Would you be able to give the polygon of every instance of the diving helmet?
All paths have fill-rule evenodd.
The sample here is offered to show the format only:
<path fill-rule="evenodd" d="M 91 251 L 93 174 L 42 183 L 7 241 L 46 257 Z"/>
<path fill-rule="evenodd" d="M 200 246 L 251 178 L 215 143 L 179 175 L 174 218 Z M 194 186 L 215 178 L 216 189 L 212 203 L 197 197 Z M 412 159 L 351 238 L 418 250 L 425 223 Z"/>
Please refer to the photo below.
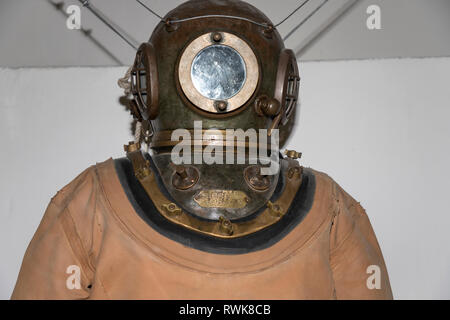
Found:
<path fill-rule="evenodd" d="M 268 165 L 259 163 L 254 158 L 260 156 L 260 152 L 252 153 L 250 149 L 255 148 L 278 154 L 278 148 L 284 145 L 293 127 L 298 96 L 300 78 L 296 59 L 292 50 L 284 48 L 283 40 L 271 21 L 259 10 L 246 2 L 234 0 L 191 0 L 180 5 L 168 13 L 156 27 L 149 41 L 139 47 L 131 72 L 132 113 L 137 121 L 141 123 L 149 138 L 147 142 L 153 152 L 149 160 L 155 168 L 158 176 L 159 186 L 172 201 L 165 211 L 178 214 L 183 211 L 189 216 L 207 220 L 232 222 L 250 218 L 266 207 L 277 188 L 282 188 L 283 170 L 292 169 L 293 164 L 282 160 L 277 171 L 266 175 L 262 170 Z M 234 162 L 225 161 L 225 150 L 237 155 L 239 150 L 244 150 L 245 157 L 232 157 Z M 275 134 L 278 145 L 276 151 L 267 146 Z M 174 150 L 181 154 L 184 163 L 174 161 Z M 205 161 L 204 151 L 209 151 L 215 161 Z M 252 140 L 249 133 L 254 133 L 256 140 Z M 235 130 L 230 139 L 228 135 L 231 130 Z"/>

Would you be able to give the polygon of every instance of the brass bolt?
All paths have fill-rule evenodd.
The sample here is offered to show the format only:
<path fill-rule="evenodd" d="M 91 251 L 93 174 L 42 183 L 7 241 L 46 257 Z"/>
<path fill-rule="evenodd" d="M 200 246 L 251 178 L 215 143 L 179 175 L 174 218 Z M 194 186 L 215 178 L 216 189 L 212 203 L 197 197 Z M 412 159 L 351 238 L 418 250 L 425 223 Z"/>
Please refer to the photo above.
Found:
<path fill-rule="evenodd" d="M 295 176 L 298 178 L 301 176 L 301 172 L 300 167 L 293 167 L 288 170 L 288 178 L 291 179 Z"/>
<path fill-rule="evenodd" d="M 174 203 L 170 203 L 168 204 L 164 204 L 161 206 L 163 211 L 170 216 L 175 217 L 179 216 L 182 212 L 180 208 L 175 204 Z"/>
<path fill-rule="evenodd" d="M 144 179 L 146 177 L 151 175 L 151 171 L 149 167 L 141 167 L 136 170 L 135 174 L 138 179 Z"/>
<path fill-rule="evenodd" d="M 230 220 L 222 216 L 220 216 L 219 221 L 219 229 L 228 235 L 232 235 L 233 233 L 233 225 Z"/>
<path fill-rule="evenodd" d="M 131 143 L 130 141 L 128 145 L 124 145 L 124 151 L 127 153 L 133 152 L 141 149 L 141 146 L 139 142 L 135 143 L 137 142 L 132 141 Z"/>
<path fill-rule="evenodd" d="M 228 107 L 228 103 L 225 101 L 216 101 L 214 104 L 215 107 L 217 111 L 222 112 L 226 111 Z"/>
<path fill-rule="evenodd" d="M 294 150 L 286 150 L 284 154 L 288 157 L 295 160 L 296 159 L 297 159 L 301 158 L 302 154 L 303 153 L 300 153 Z"/>
<path fill-rule="evenodd" d="M 212 34 L 212 40 L 215 42 L 221 42 L 223 37 L 222 37 L 221 33 L 217 32 L 216 32 Z"/>
<path fill-rule="evenodd" d="M 280 205 L 272 203 L 271 201 L 268 201 L 267 205 L 270 214 L 276 217 L 281 217 L 282 213 L 282 211 Z"/>

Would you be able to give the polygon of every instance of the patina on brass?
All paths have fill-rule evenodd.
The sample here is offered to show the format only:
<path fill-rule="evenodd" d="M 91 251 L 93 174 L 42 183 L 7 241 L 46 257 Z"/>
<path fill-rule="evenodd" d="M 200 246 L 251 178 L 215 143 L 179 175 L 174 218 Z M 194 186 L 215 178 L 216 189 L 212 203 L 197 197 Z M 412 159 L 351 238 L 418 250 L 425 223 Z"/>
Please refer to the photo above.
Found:
<path fill-rule="evenodd" d="M 293 200 L 301 184 L 301 177 L 294 179 L 286 179 L 286 185 L 283 192 L 275 202 L 268 202 L 266 209 L 253 219 L 246 221 L 234 222 L 221 216 L 218 221 L 200 219 L 185 212 L 174 203 L 170 202 L 159 189 L 154 173 L 143 175 L 137 173 L 142 171 L 144 166 L 147 170 L 151 171 L 150 165 L 140 150 L 136 150 L 127 153 L 127 157 L 131 160 L 136 176 L 148 195 L 155 205 L 159 213 L 171 222 L 197 232 L 215 237 L 229 239 L 242 237 L 264 229 L 279 221 L 283 217 Z M 289 166 L 298 166 L 293 159 Z"/>

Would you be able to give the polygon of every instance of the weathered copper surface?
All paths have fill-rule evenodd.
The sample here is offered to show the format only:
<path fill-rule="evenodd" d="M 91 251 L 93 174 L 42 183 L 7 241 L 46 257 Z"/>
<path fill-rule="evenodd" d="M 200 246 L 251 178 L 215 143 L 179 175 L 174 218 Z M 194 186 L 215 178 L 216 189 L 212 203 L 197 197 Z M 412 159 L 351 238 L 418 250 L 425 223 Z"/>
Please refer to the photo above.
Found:
<path fill-rule="evenodd" d="M 140 150 L 127 152 L 127 156 L 132 162 L 136 176 L 160 214 L 170 221 L 191 230 L 214 237 L 231 239 L 245 236 L 256 232 L 266 228 L 279 221 L 288 210 L 301 184 L 302 178 L 300 175 L 288 176 L 289 168 L 299 167 L 295 160 L 290 159 L 285 167 L 282 174 L 286 177 L 286 184 L 282 193 L 274 202 L 268 201 L 265 202 L 265 209 L 254 218 L 249 220 L 235 221 L 223 215 L 219 215 L 218 219 L 201 219 L 194 213 L 185 211 L 175 203 L 169 201 L 165 195 L 161 192 L 156 180 L 156 172 L 151 172 L 150 165 Z M 224 201 L 213 197 L 212 201 L 217 205 L 220 203 L 234 203 L 236 207 L 240 207 L 238 198 L 243 197 L 242 193 L 235 191 L 228 191 L 228 200 Z M 206 202 L 211 202 L 211 195 L 201 195 L 202 191 L 197 194 L 197 199 L 193 202 L 204 202 L 201 198 L 205 197 L 208 198 Z M 143 167 L 150 171 L 150 174 L 142 175 Z M 250 198 L 244 202 L 251 202 Z"/>

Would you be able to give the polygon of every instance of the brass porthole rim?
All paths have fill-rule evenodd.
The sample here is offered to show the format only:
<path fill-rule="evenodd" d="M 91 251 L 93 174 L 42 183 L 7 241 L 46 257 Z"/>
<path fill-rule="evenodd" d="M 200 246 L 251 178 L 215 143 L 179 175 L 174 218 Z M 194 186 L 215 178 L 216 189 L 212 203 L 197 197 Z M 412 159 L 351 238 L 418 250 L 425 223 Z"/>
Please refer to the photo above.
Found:
<path fill-rule="evenodd" d="M 259 85 L 260 71 L 258 60 L 253 50 L 244 40 L 233 34 L 226 32 L 219 32 L 224 36 L 219 45 L 225 45 L 230 47 L 237 51 L 241 56 L 245 64 L 247 77 L 243 86 L 238 93 L 226 101 L 228 105 L 227 111 L 223 112 L 218 112 L 214 105 L 217 100 L 205 98 L 194 86 L 191 76 L 192 63 L 199 52 L 208 47 L 217 44 L 211 41 L 211 35 L 217 32 L 208 32 L 191 41 L 183 51 L 177 64 L 176 72 L 180 89 L 189 102 L 199 111 L 207 113 L 211 115 L 218 115 L 227 116 L 242 108 L 253 96 Z"/>

